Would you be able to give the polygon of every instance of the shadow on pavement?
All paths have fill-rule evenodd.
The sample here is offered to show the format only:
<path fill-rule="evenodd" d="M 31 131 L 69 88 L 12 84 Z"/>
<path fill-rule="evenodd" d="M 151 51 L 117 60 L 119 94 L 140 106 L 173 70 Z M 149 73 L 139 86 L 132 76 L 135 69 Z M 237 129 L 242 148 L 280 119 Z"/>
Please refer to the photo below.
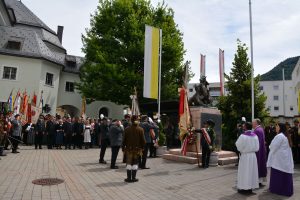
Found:
<path fill-rule="evenodd" d="M 107 168 L 94 168 L 86 170 L 89 172 L 101 172 L 113 170 L 109 168 L 109 167 Z"/>
<path fill-rule="evenodd" d="M 169 171 L 160 171 L 162 172 L 158 172 L 147 174 L 145 174 L 144 177 L 153 176 L 158 176 L 169 175 Z"/>
<path fill-rule="evenodd" d="M 84 167 L 94 165 L 99 165 L 99 163 L 98 162 L 95 162 L 91 163 L 81 163 L 77 165 L 79 166 L 83 166 Z"/>
<path fill-rule="evenodd" d="M 280 195 L 275 195 L 271 193 L 267 190 L 265 190 L 260 194 L 259 194 L 257 199 L 260 200 L 272 199 L 273 200 L 282 200 L 287 199 L 290 197 L 278 196 Z"/>
<path fill-rule="evenodd" d="M 120 186 L 124 186 L 128 184 L 124 182 L 110 182 L 106 183 L 98 184 L 97 187 L 111 187 Z"/>
<path fill-rule="evenodd" d="M 248 199 L 246 198 L 251 197 L 256 195 L 255 193 L 247 195 L 240 194 L 238 193 L 234 193 L 236 194 L 227 195 L 229 196 L 224 196 L 218 199 L 221 200 L 237 200 L 235 199 L 241 200 Z M 267 200 L 266 198 L 265 200 Z"/>

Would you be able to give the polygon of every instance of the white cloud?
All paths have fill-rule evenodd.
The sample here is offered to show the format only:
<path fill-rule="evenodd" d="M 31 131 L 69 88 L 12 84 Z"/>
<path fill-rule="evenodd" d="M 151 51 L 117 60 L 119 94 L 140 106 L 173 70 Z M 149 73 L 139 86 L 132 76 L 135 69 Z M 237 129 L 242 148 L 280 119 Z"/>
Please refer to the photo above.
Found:
<path fill-rule="evenodd" d="M 206 55 L 207 75 L 209 81 L 219 81 L 218 68 L 218 48 L 225 50 L 225 70 L 228 74 L 236 49 L 236 38 L 240 39 L 249 46 L 250 37 L 249 34 L 249 13 L 248 0 L 164 0 L 175 12 L 175 20 L 184 35 L 183 37 L 186 51 L 187 49 L 186 59 L 191 60 L 192 70 L 196 74 L 192 82 L 197 82 L 199 78 L 200 52 Z M 289 57 L 300 55 L 300 28 L 299 24 L 300 18 L 300 1 L 296 0 L 252 0 L 254 43 L 254 60 L 255 74 L 261 74 L 267 72 L 280 62 Z M 47 24 L 56 31 L 57 24 L 65 27 L 63 40 L 63 44 L 70 54 L 79 55 L 83 55 L 81 51 L 82 44 L 81 39 L 81 34 L 85 32 L 85 28 L 89 27 L 90 14 L 96 11 L 98 0 L 34 0 L 23 0 L 23 3 Z M 155 5 L 163 0 L 150 0 Z"/>

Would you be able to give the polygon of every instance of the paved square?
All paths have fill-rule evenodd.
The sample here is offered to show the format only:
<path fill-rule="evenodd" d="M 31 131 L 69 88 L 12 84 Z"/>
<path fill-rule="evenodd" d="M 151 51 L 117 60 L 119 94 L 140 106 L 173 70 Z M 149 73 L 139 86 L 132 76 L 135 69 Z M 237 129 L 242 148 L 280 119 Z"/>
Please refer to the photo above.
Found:
<path fill-rule="evenodd" d="M 296 166 L 294 177 L 294 187 L 295 193 L 293 197 L 287 198 L 270 194 L 267 190 L 267 185 L 262 189 L 257 190 L 253 196 L 244 196 L 237 193 L 235 189 L 237 167 L 231 165 L 222 167 L 213 167 L 203 170 L 194 165 L 176 163 L 164 160 L 160 158 L 148 159 L 147 164 L 151 169 L 138 171 L 139 182 L 128 184 L 123 182 L 126 177 L 125 165 L 121 163 L 122 153 L 119 153 L 118 162 L 120 169 L 114 170 L 109 169 L 109 164 L 105 165 L 98 165 L 99 149 L 79 150 L 34 150 L 33 147 L 28 147 L 20 146 L 20 154 L 14 154 L 8 153 L 7 157 L 1 157 L 0 164 L 0 200 L 6 200 L 11 199 L 18 200 L 41 199 L 46 200 L 55 199 L 76 199 L 80 200 L 87 199 L 120 199 L 128 200 L 139 199 L 160 200 L 175 199 L 182 200 L 201 199 L 208 200 L 259 199 L 263 200 L 274 199 L 300 199 L 300 166 Z M 47 177 L 65 179 L 64 183 L 53 186 L 43 186 L 31 184 L 33 180 Z M 107 149 L 105 160 L 110 161 L 110 149 Z"/>

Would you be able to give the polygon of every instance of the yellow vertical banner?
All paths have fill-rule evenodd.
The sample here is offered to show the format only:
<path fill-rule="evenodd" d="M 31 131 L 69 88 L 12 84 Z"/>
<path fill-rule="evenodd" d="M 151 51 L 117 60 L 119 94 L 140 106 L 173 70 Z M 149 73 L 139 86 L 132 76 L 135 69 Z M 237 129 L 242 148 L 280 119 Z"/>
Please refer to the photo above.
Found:
<path fill-rule="evenodd" d="M 147 98 L 158 99 L 159 71 L 159 59 L 160 37 L 160 29 L 156 28 L 146 25 L 145 30 L 145 39 L 144 60 L 144 85 L 143 96 Z"/>

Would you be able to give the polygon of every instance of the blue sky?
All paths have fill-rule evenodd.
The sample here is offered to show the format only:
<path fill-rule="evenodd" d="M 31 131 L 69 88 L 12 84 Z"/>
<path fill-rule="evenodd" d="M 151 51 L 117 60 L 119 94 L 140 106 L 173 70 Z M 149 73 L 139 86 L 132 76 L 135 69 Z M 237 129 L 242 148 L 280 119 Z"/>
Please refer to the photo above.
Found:
<path fill-rule="evenodd" d="M 192 69 L 195 75 L 191 82 L 197 82 L 199 78 L 200 52 L 206 56 L 206 71 L 209 82 L 219 81 L 218 70 L 218 48 L 225 50 L 225 72 L 229 72 L 232 65 L 233 57 L 236 50 L 236 40 L 238 38 L 249 46 L 250 37 L 249 34 L 249 23 L 248 0 L 165 0 L 168 6 L 172 8 L 175 12 L 175 20 L 184 35 L 183 38 L 187 52 L 185 58 L 191 61 Z M 255 74 L 263 74 L 271 69 L 286 58 L 300 55 L 300 11 L 300 0 L 252 0 L 254 41 L 254 62 Z M 54 30 L 56 30 L 57 25 L 64 25 L 64 30 L 63 43 L 69 54 L 71 54 L 83 56 L 81 49 L 82 45 L 81 36 L 89 26 L 90 14 L 94 12 L 97 6 L 98 0 L 23 0 L 21 1 L 48 25 Z M 154 6 L 162 0 L 151 0 Z"/>

